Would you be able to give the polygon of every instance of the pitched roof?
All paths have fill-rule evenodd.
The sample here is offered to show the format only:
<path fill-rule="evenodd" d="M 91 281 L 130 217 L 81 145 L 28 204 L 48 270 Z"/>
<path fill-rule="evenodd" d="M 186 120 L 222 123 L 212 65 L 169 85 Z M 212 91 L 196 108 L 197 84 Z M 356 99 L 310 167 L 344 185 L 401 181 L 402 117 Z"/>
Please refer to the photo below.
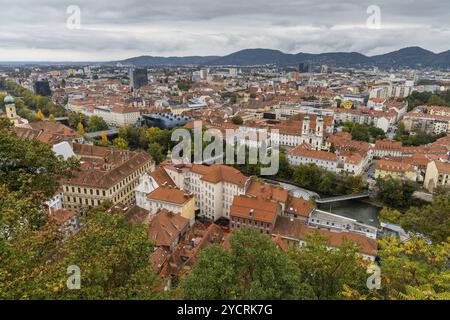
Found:
<path fill-rule="evenodd" d="M 282 203 L 286 203 L 289 195 L 288 190 L 281 187 L 265 183 L 260 182 L 252 179 L 251 183 L 246 192 L 247 195 L 258 197 L 269 200 L 273 200 Z"/>
<path fill-rule="evenodd" d="M 130 223 L 135 224 L 140 224 L 145 222 L 145 221 L 148 217 L 150 212 L 149 211 L 139 207 L 136 205 L 134 205 L 125 212 L 125 217 Z"/>
<path fill-rule="evenodd" d="M 360 252 L 366 254 L 374 256 L 377 252 L 377 241 L 359 234 L 350 232 L 336 232 L 304 226 L 300 233 L 300 240 L 306 240 L 307 236 L 310 234 L 317 232 L 328 239 L 330 246 L 338 248 L 343 244 L 345 240 L 349 240 L 357 243 L 361 247 Z"/>
<path fill-rule="evenodd" d="M 175 184 L 170 176 L 163 167 L 160 166 L 153 171 L 148 174 L 156 181 L 156 183 L 160 186 L 164 186 L 162 185 L 176 187 L 176 184 Z"/>
<path fill-rule="evenodd" d="M 192 199 L 192 195 L 186 193 L 175 187 L 167 186 L 160 186 L 148 194 L 147 193 L 147 198 L 151 200 L 161 201 L 176 204 L 181 205 Z"/>
<path fill-rule="evenodd" d="M 240 188 L 244 187 L 246 182 L 249 178 L 240 172 L 239 170 L 229 166 L 220 164 L 214 164 L 209 166 L 203 165 L 193 164 L 191 170 L 193 172 L 202 175 L 202 180 L 213 183 L 218 183 L 222 181 L 227 182 L 238 185 Z"/>
<path fill-rule="evenodd" d="M 315 207 L 314 203 L 311 201 L 305 200 L 302 198 L 295 197 L 293 196 L 289 196 L 289 199 L 287 204 L 285 208 L 285 211 L 290 214 L 299 215 L 303 217 L 308 217 L 311 212 Z"/>
<path fill-rule="evenodd" d="M 413 172 L 415 171 L 414 167 L 410 164 L 399 161 L 382 159 L 377 162 L 376 169 L 379 170 L 395 172 Z"/>
<path fill-rule="evenodd" d="M 84 145 L 73 143 L 73 150 L 80 160 L 81 166 L 81 170 L 73 173 L 73 177 L 64 180 L 63 184 L 75 185 L 106 189 L 111 187 L 135 171 L 152 161 L 152 157 L 145 152 L 139 152 L 121 151 L 112 148 Z"/>
<path fill-rule="evenodd" d="M 268 223 L 273 223 L 277 215 L 278 206 L 276 202 L 255 197 L 250 197 L 241 195 L 234 197 L 233 202 L 230 208 L 230 217 L 236 217 L 245 218 L 257 221 L 260 221 Z"/>
<path fill-rule="evenodd" d="M 49 214 L 50 219 L 54 221 L 58 224 L 61 225 L 63 224 L 75 216 L 76 214 L 75 212 L 69 209 L 58 209 L 56 210 L 50 210 L 48 214 Z"/>
<path fill-rule="evenodd" d="M 450 163 L 446 162 L 437 161 L 435 162 L 439 173 L 443 173 L 450 174 Z"/>
<path fill-rule="evenodd" d="M 164 209 L 162 209 L 156 214 L 150 222 L 148 229 L 148 235 L 150 240 L 155 241 L 156 246 L 170 246 L 180 235 L 182 231 L 186 229 L 189 224 L 189 220 L 181 216 Z"/>
<path fill-rule="evenodd" d="M 303 157 L 328 161 L 337 162 L 338 159 L 336 154 L 329 152 L 318 150 L 311 150 L 304 147 L 304 145 L 300 145 L 290 151 L 289 154 L 291 156 Z"/>
<path fill-rule="evenodd" d="M 375 149 L 378 150 L 396 150 L 400 151 L 402 148 L 402 142 L 398 141 L 388 140 L 376 140 L 375 145 Z"/>

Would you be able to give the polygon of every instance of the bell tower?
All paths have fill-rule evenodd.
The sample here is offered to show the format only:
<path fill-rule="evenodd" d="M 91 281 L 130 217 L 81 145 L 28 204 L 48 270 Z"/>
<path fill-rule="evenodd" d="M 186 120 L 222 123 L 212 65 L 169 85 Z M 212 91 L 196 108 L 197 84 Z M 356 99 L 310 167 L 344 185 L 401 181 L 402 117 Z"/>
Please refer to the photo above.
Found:
<path fill-rule="evenodd" d="M 19 124 L 19 120 L 16 112 L 15 101 L 13 97 L 9 95 L 4 98 L 4 102 L 6 114 L 8 119 L 16 126 Z"/>
<path fill-rule="evenodd" d="M 302 126 L 302 135 L 308 135 L 310 131 L 310 121 L 309 116 L 305 116 L 303 119 Z"/>

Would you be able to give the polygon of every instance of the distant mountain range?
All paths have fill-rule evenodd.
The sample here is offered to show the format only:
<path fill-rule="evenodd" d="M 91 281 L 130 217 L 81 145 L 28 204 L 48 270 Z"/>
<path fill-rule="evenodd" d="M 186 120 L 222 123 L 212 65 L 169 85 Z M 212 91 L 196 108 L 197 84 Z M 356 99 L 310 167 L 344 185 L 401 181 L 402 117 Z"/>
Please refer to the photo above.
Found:
<path fill-rule="evenodd" d="M 174 66 L 191 65 L 232 66 L 246 66 L 272 64 L 283 66 L 295 66 L 302 62 L 311 63 L 315 65 L 320 65 L 324 64 L 337 67 L 360 67 L 377 66 L 382 68 L 401 67 L 422 68 L 427 67 L 448 69 L 450 66 L 450 50 L 437 54 L 419 47 L 408 47 L 396 51 L 380 55 L 370 57 L 356 52 L 335 52 L 315 54 L 304 53 L 292 54 L 284 53 L 278 50 L 266 49 L 246 49 L 224 56 L 201 56 L 169 57 L 141 56 L 113 62 L 112 63 L 132 64 L 138 66 L 159 66 L 170 65 Z"/>

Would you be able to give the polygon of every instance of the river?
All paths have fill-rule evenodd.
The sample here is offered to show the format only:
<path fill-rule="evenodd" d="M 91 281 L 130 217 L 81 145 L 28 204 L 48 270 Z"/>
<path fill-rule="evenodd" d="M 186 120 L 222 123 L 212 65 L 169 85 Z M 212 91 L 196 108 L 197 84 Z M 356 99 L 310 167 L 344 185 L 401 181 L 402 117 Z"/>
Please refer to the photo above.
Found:
<path fill-rule="evenodd" d="M 378 227 L 378 215 L 381 210 L 381 208 L 361 200 L 346 200 L 348 201 L 343 201 L 324 204 L 319 204 L 317 208 L 326 211 L 357 220 L 365 224 Z M 271 179 L 264 179 L 266 182 L 279 185 L 288 190 L 289 190 L 289 193 L 297 197 L 301 197 L 307 200 L 319 197 L 317 193 L 291 184 L 279 182 Z M 325 198 L 328 196 L 323 196 L 320 198 Z"/>

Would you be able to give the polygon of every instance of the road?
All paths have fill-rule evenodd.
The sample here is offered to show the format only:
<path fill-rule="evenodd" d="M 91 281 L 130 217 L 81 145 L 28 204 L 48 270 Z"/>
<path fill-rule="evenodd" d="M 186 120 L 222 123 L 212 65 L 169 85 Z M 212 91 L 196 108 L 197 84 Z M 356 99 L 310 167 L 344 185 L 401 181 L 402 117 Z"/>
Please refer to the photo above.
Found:
<path fill-rule="evenodd" d="M 375 172 L 376 168 L 377 160 L 372 160 L 372 162 L 368 168 L 364 173 L 363 175 L 369 185 L 369 190 L 372 190 L 376 183 L 375 178 Z"/>

